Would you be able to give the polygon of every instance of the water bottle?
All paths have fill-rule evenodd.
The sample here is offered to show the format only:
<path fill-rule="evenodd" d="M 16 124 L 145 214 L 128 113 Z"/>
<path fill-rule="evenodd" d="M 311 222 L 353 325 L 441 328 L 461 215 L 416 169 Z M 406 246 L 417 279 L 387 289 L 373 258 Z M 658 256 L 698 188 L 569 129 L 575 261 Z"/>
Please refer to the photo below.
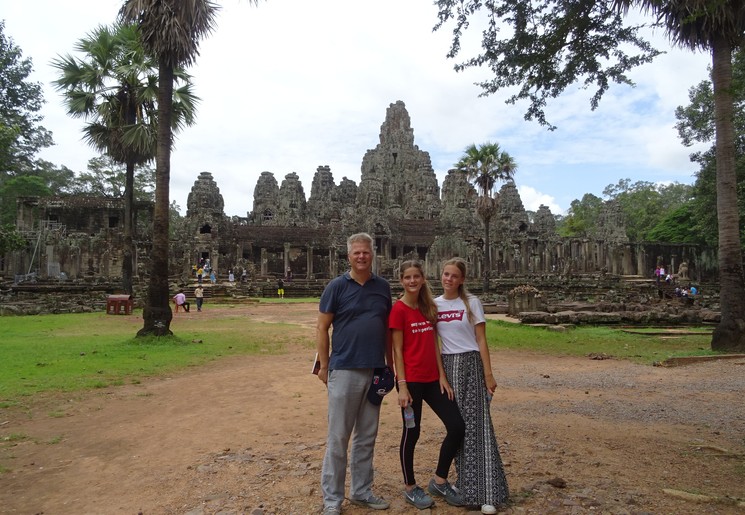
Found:
<path fill-rule="evenodd" d="M 416 426 L 414 410 L 411 405 L 407 405 L 404 409 L 404 416 L 405 426 L 408 428 L 412 428 Z"/>

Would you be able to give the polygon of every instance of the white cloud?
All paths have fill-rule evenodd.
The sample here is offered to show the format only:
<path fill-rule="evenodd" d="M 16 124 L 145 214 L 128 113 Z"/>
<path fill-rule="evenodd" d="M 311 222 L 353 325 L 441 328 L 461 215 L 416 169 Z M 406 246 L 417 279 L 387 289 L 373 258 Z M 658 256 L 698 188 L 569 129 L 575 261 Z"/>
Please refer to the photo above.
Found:
<path fill-rule="evenodd" d="M 563 214 L 564 210 L 561 209 L 555 201 L 553 196 L 537 191 L 533 188 L 528 186 L 521 186 L 517 188 L 522 200 L 524 208 L 531 211 L 538 211 L 541 205 L 547 206 L 553 214 Z"/>

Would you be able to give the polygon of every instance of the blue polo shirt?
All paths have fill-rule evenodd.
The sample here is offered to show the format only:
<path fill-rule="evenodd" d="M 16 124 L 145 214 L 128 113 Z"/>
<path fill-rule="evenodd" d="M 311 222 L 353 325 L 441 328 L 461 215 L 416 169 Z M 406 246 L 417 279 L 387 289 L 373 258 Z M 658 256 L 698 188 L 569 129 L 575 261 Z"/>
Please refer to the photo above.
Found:
<path fill-rule="evenodd" d="M 392 305 L 390 284 L 385 279 L 373 274 L 364 285 L 359 285 L 348 272 L 329 282 L 320 299 L 319 310 L 323 313 L 333 313 L 331 344 L 331 353 L 329 363 L 329 370 L 340 369 L 373 368 L 385 366 L 385 351 L 388 317 Z"/>

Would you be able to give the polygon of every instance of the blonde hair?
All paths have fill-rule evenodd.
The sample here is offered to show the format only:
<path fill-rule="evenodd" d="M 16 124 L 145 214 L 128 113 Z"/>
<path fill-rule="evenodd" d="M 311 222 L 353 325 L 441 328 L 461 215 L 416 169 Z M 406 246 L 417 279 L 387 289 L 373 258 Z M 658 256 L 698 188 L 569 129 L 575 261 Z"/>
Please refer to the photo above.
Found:
<path fill-rule="evenodd" d="M 467 265 L 465 260 L 459 257 L 453 257 L 442 264 L 443 271 L 446 266 L 454 266 L 458 268 L 462 275 L 463 279 L 463 283 L 458 288 L 458 297 L 464 302 L 469 323 L 473 324 L 473 313 L 472 313 L 469 300 L 472 295 L 467 289 L 465 285 L 465 281 L 467 276 Z"/>
<path fill-rule="evenodd" d="M 415 260 L 408 260 L 401 263 L 399 271 L 399 279 L 402 280 L 406 270 L 410 268 L 416 268 L 420 273 L 424 280 L 418 294 L 418 302 L 419 310 L 427 320 L 431 322 L 433 326 L 437 323 L 437 307 L 430 287 L 423 270 L 421 263 Z"/>

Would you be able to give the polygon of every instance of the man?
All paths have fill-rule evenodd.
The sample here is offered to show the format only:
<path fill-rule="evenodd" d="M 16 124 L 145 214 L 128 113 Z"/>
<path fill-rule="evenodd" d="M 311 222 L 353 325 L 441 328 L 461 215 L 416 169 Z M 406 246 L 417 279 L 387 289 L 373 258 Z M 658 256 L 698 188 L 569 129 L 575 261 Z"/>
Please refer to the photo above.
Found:
<path fill-rule="evenodd" d="M 285 294 L 284 286 L 284 282 L 281 276 L 278 280 L 277 285 L 277 293 L 279 298 L 284 298 L 284 292 Z"/>
<path fill-rule="evenodd" d="M 195 296 L 197 308 L 199 312 L 201 312 L 203 303 L 204 295 L 204 290 L 201 284 L 197 284 L 199 285 L 195 288 Z"/>
<path fill-rule="evenodd" d="M 380 406 L 368 401 L 367 396 L 375 368 L 392 362 L 392 353 L 387 325 L 388 316 L 392 306 L 390 285 L 386 280 L 371 273 L 374 256 L 372 239 L 366 232 L 349 236 L 347 242 L 348 258 L 351 270 L 330 281 L 321 296 L 317 329 L 317 348 L 320 365 L 318 377 L 328 388 L 328 435 L 322 471 L 322 490 L 324 498 L 324 515 L 340 514 L 345 494 L 345 478 L 347 466 L 347 453 L 350 437 L 354 433 L 350 458 L 351 485 L 349 498 L 352 504 L 383 511 L 390 503 L 372 493 L 374 447 L 378 429 Z M 329 332 L 333 325 L 331 346 Z"/>
<path fill-rule="evenodd" d="M 189 304 L 186 300 L 186 297 L 182 290 L 178 290 L 180 291 L 173 297 L 173 299 L 176 306 L 175 312 L 178 313 L 179 307 L 182 307 L 185 312 L 189 312 Z"/>

